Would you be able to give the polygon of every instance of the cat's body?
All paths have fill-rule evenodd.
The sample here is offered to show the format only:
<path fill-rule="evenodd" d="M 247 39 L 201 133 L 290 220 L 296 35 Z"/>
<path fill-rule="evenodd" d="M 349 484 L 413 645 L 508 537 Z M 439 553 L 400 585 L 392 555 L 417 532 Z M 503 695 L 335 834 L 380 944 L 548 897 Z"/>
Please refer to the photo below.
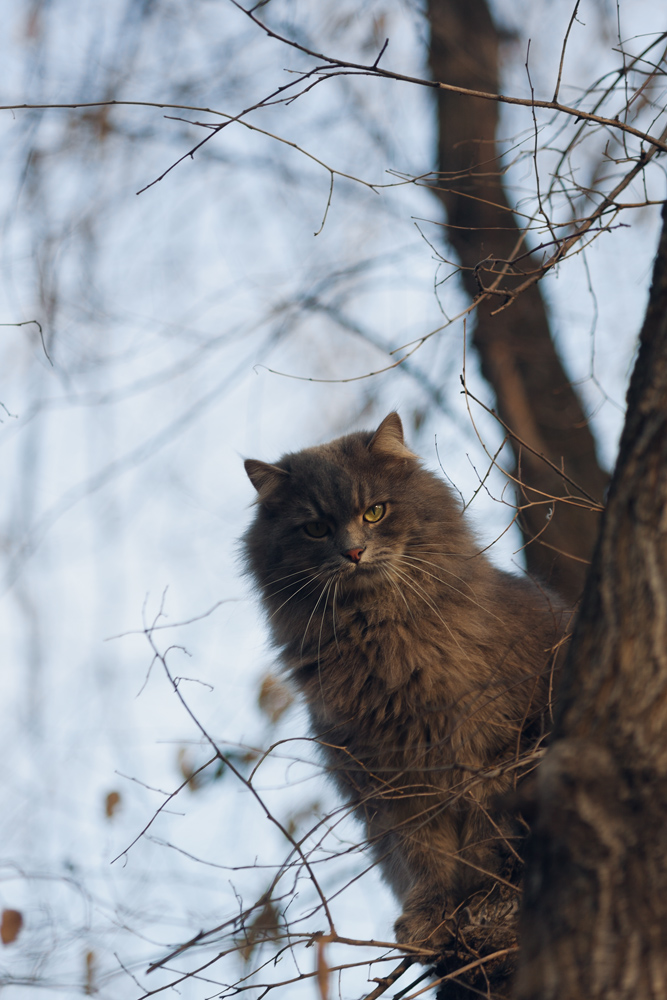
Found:
<path fill-rule="evenodd" d="M 245 538 L 248 566 L 260 587 L 283 662 L 307 700 L 314 734 L 320 741 L 339 789 L 365 823 L 368 840 L 385 877 L 404 907 L 395 929 L 400 942 L 438 947 L 446 940 L 445 918 L 487 888 L 513 851 L 514 828 L 498 809 L 498 799 L 512 788 L 518 756 L 542 725 L 550 689 L 553 648 L 561 633 L 560 608 L 533 583 L 498 571 L 482 556 L 445 483 L 424 469 L 405 446 L 399 417 L 390 413 L 375 434 L 359 432 L 322 446 L 285 456 L 274 466 L 250 460 L 245 467 L 259 494 L 257 517 Z"/>

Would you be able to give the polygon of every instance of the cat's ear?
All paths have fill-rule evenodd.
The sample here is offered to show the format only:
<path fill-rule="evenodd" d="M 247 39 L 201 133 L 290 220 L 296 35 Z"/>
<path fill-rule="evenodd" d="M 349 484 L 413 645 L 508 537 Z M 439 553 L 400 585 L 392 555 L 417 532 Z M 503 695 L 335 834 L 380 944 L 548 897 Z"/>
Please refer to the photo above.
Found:
<path fill-rule="evenodd" d="M 276 492 L 284 478 L 289 475 L 286 471 L 276 466 L 258 460 L 248 459 L 243 464 L 250 480 L 257 491 L 259 501 L 266 501 Z"/>
<path fill-rule="evenodd" d="M 391 412 L 381 423 L 369 443 L 368 448 L 371 453 L 398 459 L 414 459 L 415 455 L 405 446 L 402 424 L 399 415 L 395 412 Z"/>

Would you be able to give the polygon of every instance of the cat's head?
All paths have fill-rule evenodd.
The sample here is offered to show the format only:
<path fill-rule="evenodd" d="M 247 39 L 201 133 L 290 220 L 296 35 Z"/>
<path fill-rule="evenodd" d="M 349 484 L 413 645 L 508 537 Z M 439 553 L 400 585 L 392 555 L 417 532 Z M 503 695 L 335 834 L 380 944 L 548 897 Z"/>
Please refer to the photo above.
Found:
<path fill-rule="evenodd" d="M 247 459 L 245 469 L 258 494 L 257 518 L 246 536 L 247 565 L 266 591 L 284 582 L 284 594 L 308 581 L 338 581 L 342 590 L 379 589 L 406 552 L 416 547 L 443 547 L 443 538 L 461 535 L 461 521 L 445 484 L 422 468 L 418 458 L 406 447 L 399 414 L 389 413 L 375 432 L 357 432 L 317 447 L 286 455 L 275 464 Z"/>

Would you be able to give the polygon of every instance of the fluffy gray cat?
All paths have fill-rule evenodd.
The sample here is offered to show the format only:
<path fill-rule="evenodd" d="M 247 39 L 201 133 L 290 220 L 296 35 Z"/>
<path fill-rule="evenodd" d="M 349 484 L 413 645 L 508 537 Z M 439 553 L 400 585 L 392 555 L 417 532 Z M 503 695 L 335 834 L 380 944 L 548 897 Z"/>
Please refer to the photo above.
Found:
<path fill-rule="evenodd" d="M 398 942 L 441 950 L 452 940 L 453 917 L 487 897 L 496 883 L 506 885 L 517 849 L 518 826 L 498 805 L 521 773 L 521 753 L 541 737 L 549 699 L 555 648 L 562 633 L 562 606 L 534 582 L 499 571 L 483 556 L 448 487 L 406 448 L 399 416 L 391 412 L 374 432 L 357 432 L 323 445 L 283 456 L 275 465 L 249 459 L 244 466 L 258 493 L 256 518 L 244 538 L 247 566 L 257 582 L 284 665 L 307 701 L 312 725 L 340 791 L 364 823 L 371 851 L 404 910 L 394 926 Z"/>

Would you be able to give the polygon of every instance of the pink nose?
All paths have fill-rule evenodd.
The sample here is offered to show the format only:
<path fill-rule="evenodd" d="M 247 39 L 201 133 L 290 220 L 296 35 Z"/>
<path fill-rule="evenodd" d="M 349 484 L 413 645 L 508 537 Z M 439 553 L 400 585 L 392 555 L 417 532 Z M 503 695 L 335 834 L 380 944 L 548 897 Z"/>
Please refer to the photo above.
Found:
<path fill-rule="evenodd" d="M 365 548 L 360 548 L 351 549 L 343 554 L 353 562 L 357 563 L 360 561 L 362 554 L 365 550 Z"/>

